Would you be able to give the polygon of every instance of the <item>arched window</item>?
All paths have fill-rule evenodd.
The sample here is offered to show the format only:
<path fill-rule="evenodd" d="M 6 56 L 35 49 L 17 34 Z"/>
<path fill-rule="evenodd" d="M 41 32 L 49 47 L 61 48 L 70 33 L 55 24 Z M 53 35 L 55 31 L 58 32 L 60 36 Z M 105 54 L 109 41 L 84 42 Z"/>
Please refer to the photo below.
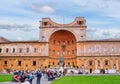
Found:
<path fill-rule="evenodd" d="M 92 61 L 89 61 L 89 65 L 92 66 Z"/>
<path fill-rule="evenodd" d="M 54 61 L 53 64 L 54 65 L 55 65 Z"/>
<path fill-rule="evenodd" d="M 105 60 L 105 65 L 108 65 L 108 60 Z"/>
<path fill-rule="evenodd" d="M 54 46 L 55 44 L 55 39 L 53 42 Z"/>
<path fill-rule="evenodd" d="M 70 62 L 68 62 L 68 65 L 70 65 Z"/>

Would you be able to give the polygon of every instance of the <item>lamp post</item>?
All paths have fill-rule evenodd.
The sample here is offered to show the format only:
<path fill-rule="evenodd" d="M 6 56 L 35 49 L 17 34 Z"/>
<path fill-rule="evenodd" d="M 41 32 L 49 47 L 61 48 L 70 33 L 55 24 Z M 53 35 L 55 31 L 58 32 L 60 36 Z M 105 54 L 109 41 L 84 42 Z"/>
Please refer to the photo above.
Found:
<path fill-rule="evenodd" d="M 62 46 L 61 45 L 62 51 L 62 55 L 60 56 L 59 63 L 61 67 L 64 67 L 64 55 L 66 46 L 64 42 Z"/>

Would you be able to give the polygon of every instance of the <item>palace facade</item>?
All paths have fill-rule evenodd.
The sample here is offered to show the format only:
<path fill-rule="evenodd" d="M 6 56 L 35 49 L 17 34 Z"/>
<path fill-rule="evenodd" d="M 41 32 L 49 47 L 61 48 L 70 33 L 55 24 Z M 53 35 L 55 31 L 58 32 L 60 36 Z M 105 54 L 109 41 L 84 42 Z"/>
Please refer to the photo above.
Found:
<path fill-rule="evenodd" d="M 33 70 L 37 68 L 46 67 L 44 68 L 51 67 L 58 67 L 60 64 L 61 56 L 65 67 L 76 67 L 83 68 L 87 69 L 90 73 L 94 73 L 95 70 L 104 69 L 108 69 L 110 70 L 115 69 L 116 71 L 120 71 L 120 40 L 87 40 L 86 35 L 86 31 L 87 27 L 86 24 L 86 20 L 83 18 L 85 17 L 76 17 L 74 21 L 72 23 L 68 24 L 59 24 L 54 22 L 49 18 L 42 18 L 42 20 L 40 22 L 40 27 L 39 33 L 40 31 L 39 40 L 37 41 L 10 41 L 6 39 L 2 38 L 0 40 L 0 71 L 3 71 L 4 69 L 17 70 L 24 70 L 26 69 Z"/>

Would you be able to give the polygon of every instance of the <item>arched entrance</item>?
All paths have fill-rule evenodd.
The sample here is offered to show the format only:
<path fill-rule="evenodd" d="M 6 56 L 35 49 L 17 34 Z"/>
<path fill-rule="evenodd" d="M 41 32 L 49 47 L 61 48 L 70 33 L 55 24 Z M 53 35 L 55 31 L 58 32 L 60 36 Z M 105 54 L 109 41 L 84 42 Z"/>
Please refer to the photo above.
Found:
<path fill-rule="evenodd" d="M 60 30 L 55 32 L 50 36 L 49 41 L 49 65 L 51 66 L 55 66 L 59 65 L 60 62 L 63 62 L 63 65 L 66 66 L 75 66 L 76 64 L 76 39 L 74 35 L 70 31 L 64 30 Z"/>

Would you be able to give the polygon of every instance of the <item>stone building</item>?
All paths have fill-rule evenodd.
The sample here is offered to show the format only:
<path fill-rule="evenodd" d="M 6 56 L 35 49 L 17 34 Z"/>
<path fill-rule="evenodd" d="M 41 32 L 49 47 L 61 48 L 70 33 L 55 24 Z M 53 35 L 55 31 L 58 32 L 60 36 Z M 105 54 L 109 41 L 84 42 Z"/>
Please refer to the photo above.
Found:
<path fill-rule="evenodd" d="M 0 40 L 1 41 L 0 46 L 0 62 L 1 66 L 0 67 L 0 71 L 3 71 L 4 69 L 17 70 L 23 70 L 28 69 L 33 70 L 37 68 L 46 67 L 58 67 L 60 64 L 60 60 L 62 59 L 64 67 L 77 67 L 81 68 L 86 69 L 91 73 L 93 73 L 97 70 L 104 69 L 108 69 L 110 70 L 115 69 L 116 71 L 120 71 L 120 40 L 87 40 L 86 35 L 86 28 L 87 30 L 86 21 L 84 18 L 85 17 L 76 17 L 74 21 L 72 23 L 68 24 L 59 24 L 54 22 L 49 18 L 42 18 L 42 20 L 40 22 L 40 27 L 39 33 L 40 31 L 39 40 L 37 41 L 4 41 L 4 42 Z"/>

